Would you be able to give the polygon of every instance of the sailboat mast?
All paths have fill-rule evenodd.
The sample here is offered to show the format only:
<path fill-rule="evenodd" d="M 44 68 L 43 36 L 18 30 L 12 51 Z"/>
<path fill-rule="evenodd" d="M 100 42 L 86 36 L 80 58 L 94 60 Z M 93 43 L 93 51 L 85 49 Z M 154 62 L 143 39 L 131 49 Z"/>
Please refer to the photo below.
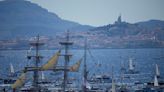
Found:
<path fill-rule="evenodd" d="M 86 92 L 87 88 L 86 89 L 87 76 L 87 67 L 86 63 L 87 55 L 87 39 L 85 39 L 84 54 L 84 72 L 83 70 L 84 75 L 83 78 L 84 76 L 84 81 L 83 92 Z"/>
<path fill-rule="evenodd" d="M 37 57 L 39 57 L 39 51 L 38 53 L 39 49 L 39 44 L 38 46 L 39 40 L 39 35 L 37 36 L 36 49 L 36 58 L 35 56 L 36 60 L 35 63 L 35 67 L 38 68 L 38 62 L 41 60 Z M 34 70 L 34 77 L 33 75 L 34 79 L 34 80 L 33 84 L 34 82 L 33 86 L 37 89 L 36 90 L 38 90 L 37 87 L 38 89 L 38 83 L 37 85 L 38 81 L 38 70 Z"/>
<path fill-rule="evenodd" d="M 64 42 L 60 42 L 60 44 L 65 46 L 65 52 L 64 59 L 65 57 L 64 68 L 64 75 L 63 88 L 63 92 L 65 92 L 67 81 L 67 76 L 68 70 L 67 72 L 68 65 L 69 59 L 70 61 L 69 47 L 69 46 L 73 44 L 73 42 L 70 42 L 69 39 L 69 31 L 67 31 L 66 41 Z"/>
<path fill-rule="evenodd" d="M 66 54 L 65 58 L 64 71 L 64 86 L 63 84 L 64 88 L 63 90 L 65 91 L 67 80 L 67 70 L 66 70 L 68 66 L 69 59 L 68 52 L 68 47 L 69 49 L 68 45 L 65 45 L 65 56 Z M 69 33 L 67 32 L 66 42 L 70 41 L 69 40 Z"/>
<path fill-rule="evenodd" d="M 39 92 L 38 80 L 39 78 L 38 69 L 37 71 L 38 67 L 38 63 L 39 63 L 41 58 L 43 57 L 39 55 L 39 46 L 44 45 L 43 43 L 39 42 L 39 35 L 38 35 L 35 42 L 30 43 L 30 45 L 31 45 L 36 48 L 36 51 L 34 56 L 27 56 L 31 58 L 32 57 L 36 58 L 35 59 L 35 63 L 34 66 L 36 69 L 34 71 L 33 80 L 34 78 L 33 84 L 33 88 L 34 86 L 33 90 L 36 92 Z"/>
<path fill-rule="evenodd" d="M 114 72 L 113 66 L 112 64 L 112 92 L 116 92 L 115 88 L 115 84 L 114 75 L 113 70 Z"/>
<path fill-rule="evenodd" d="M 121 72 L 120 73 L 121 85 L 123 84 L 123 81 L 125 69 L 123 62 L 121 62 Z"/>
<path fill-rule="evenodd" d="M 112 79 L 114 79 L 113 70 L 114 72 L 113 68 L 113 64 L 112 67 Z"/>

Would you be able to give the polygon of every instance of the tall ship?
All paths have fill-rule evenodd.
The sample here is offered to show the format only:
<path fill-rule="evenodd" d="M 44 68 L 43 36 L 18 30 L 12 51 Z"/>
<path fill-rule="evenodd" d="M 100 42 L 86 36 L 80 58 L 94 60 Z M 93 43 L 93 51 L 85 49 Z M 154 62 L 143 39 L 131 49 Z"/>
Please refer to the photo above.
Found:
<path fill-rule="evenodd" d="M 74 87 L 72 87 L 70 88 L 69 79 L 68 73 L 71 72 L 78 72 L 80 65 L 82 61 L 83 57 L 79 60 L 74 65 L 70 66 L 68 66 L 71 58 L 72 56 L 69 51 L 69 47 L 74 43 L 72 41 L 71 43 L 69 36 L 69 32 L 67 32 L 67 35 L 65 41 L 60 42 L 61 45 L 64 46 L 64 51 L 61 50 L 63 49 L 59 49 L 45 64 L 42 65 L 38 64 L 42 61 L 43 57 L 40 53 L 39 50 L 44 43 L 41 42 L 40 39 L 39 35 L 37 36 L 35 40 L 30 43 L 30 44 L 34 49 L 35 47 L 35 53 L 33 56 L 32 54 L 28 52 L 27 55 L 27 59 L 32 60 L 34 60 L 34 62 L 33 66 L 28 66 L 28 65 L 22 70 L 20 71 L 22 72 L 18 78 L 11 86 L 13 92 L 64 92 L 73 90 L 75 91 L 79 90 L 78 88 Z M 46 71 L 51 71 L 56 72 L 60 71 L 63 72 L 63 79 L 62 77 L 60 81 L 59 79 L 59 82 L 54 83 L 51 81 L 47 82 L 46 80 L 43 84 L 43 81 L 41 83 L 40 78 L 41 80 L 45 80 L 44 72 L 48 72 Z M 59 58 L 60 57 L 64 57 L 64 65 L 60 66 L 58 66 Z M 28 74 L 32 74 L 32 81 L 28 82 L 26 81 L 30 78 L 28 78 Z M 53 85 L 51 84 L 57 84 L 55 85 L 51 86 Z M 57 85 L 58 84 L 58 87 Z"/>

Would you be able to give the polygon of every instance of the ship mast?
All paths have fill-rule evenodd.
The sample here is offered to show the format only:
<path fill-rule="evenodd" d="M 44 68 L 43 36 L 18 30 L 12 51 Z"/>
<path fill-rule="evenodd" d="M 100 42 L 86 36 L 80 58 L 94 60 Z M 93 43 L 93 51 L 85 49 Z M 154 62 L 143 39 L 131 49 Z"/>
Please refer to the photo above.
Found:
<path fill-rule="evenodd" d="M 33 91 L 38 92 L 39 92 L 40 88 L 39 90 L 38 81 L 39 77 L 38 70 L 37 70 L 39 66 L 38 65 L 38 64 L 40 61 L 42 57 L 42 56 L 39 55 L 39 47 L 42 45 L 44 45 L 44 43 L 39 42 L 39 35 L 38 35 L 35 42 L 32 42 L 29 44 L 36 48 L 36 51 L 34 56 L 28 56 L 28 58 L 34 57 L 33 58 L 35 59 L 35 63 L 34 66 L 36 69 L 34 71 L 33 80 L 34 78 L 33 84 L 33 88 L 34 86 Z"/>
<path fill-rule="evenodd" d="M 121 66 L 120 75 L 121 83 L 121 87 L 123 85 L 124 75 L 125 71 L 126 71 L 125 67 L 125 63 L 123 62 L 121 62 Z"/>
<path fill-rule="evenodd" d="M 83 74 L 84 80 L 83 92 L 86 92 L 87 90 L 86 84 L 87 80 L 87 67 L 86 63 L 87 55 L 87 39 L 85 39 L 84 53 L 84 68 L 83 72 L 84 76 Z"/>
<path fill-rule="evenodd" d="M 116 92 L 115 86 L 114 73 L 113 74 L 114 70 L 113 65 L 112 66 L 112 90 L 110 91 L 115 92 Z"/>
<path fill-rule="evenodd" d="M 64 66 L 64 75 L 63 88 L 63 92 L 65 92 L 67 81 L 67 77 L 68 73 L 67 75 L 68 71 L 67 68 L 68 70 L 68 64 L 70 60 L 70 56 L 71 56 L 69 53 L 69 46 L 73 44 L 73 42 L 70 42 L 69 39 L 69 31 L 67 31 L 66 41 L 62 42 L 59 43 L 65 47 L 65 54 L 63 55 L 65 59 Z"/>

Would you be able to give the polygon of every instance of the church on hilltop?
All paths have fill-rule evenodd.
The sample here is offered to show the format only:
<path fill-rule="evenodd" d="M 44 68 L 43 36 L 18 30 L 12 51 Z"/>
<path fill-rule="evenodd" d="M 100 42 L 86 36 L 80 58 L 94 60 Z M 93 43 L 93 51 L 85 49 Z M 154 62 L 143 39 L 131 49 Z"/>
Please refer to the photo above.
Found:
<path fill-rule="evenodd" d="M 121 14 L 118 16 L 117 22 L 116 20 L 115 23 L 116 25 L 120 25 L 122 23 Z"/>

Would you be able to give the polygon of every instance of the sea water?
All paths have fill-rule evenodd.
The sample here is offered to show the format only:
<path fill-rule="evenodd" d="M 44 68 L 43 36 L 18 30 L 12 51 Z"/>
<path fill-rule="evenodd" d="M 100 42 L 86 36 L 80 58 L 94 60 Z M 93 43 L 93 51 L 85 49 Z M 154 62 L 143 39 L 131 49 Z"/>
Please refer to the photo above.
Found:
<path fill-rule="evenodd" d="M 87 62 L 86 60 L 87 65 L 87 69 L 89 72 L 88 77 L 95 75 L 111 75 L 112 73 L 112 66 L 113 68 L 113 74 L 114 76 L 119 78 L 120 74 L 121 63 L 124 63 L 126 69 L 127 68 L 128 70 L 128 62 L 129 58 L 132 58 L 135 66 L 135 70 L 139 71 L 140 73 L 139 74 L 141 75 L 135 75 L 138 77 L 134 77 L 136 81 L 141 80 L 145 81 L 146 80 L 148 81 L 152 79 L 155 73 L 155 64 L 158 64 L 160 72 L 162 77 L 164 77 L 164 53 L 164 49 L 160 48 L 155 48 L 151 49 L 91 49 L 87 50 Z M 6 78 L 7 76 L 10 72 L 10 63 L 12 63 L 16 72 L 19 72 L 24 69 L 25 66 L 34 66 L 35 60 L 35 58 L 31 58 L 29 61 L 27 58 L 27 50 L 3 50 L 1 51 L 0 52 L 0 78 Z M 84 50 L 80 49 L 75 49 L 68 51 L 74 56 L 70 57 L 69 66 L 73 65 L 74 64 L 81 58 L 83 58 L 84 54 Z M 40 60 L 39 65 L 41 66 L 47 62 L 57 51 L 58 50 L 40 50 L 39 55 L 41 55 L 44 57 Z M 80 67 L 79 72 L 71 73 L 70 72 L 68 77 L 74 77 L 80 80 L 82 79 L 83 71 L 83 62 L 82 62 Z M 55 74 L 53 71 L 44 71 L 46 79 L 47 78 L 52 79 L 56 79 L 57 75 L 63 74 L 63 72 L 59 72 Z M 64 58 L 65 57 L 61 56 L 58 61 L 58 66 L 60 66 L 64 65 Z M 31 55 L 35 55 L 34 49 L 31 53 Z M 62 53 L 64 54 L 64 50 Z M 54 73 L 54 75 L 50 74 Z"/>

